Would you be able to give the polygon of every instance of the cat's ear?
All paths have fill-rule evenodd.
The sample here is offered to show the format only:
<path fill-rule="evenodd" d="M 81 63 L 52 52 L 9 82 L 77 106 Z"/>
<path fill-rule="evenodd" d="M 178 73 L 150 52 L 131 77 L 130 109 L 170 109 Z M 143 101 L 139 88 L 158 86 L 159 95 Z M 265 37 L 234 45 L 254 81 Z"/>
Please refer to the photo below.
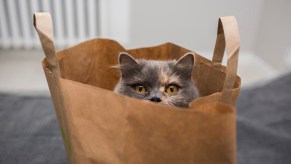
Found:
<path fill-rule="evenodd" d="M 119 54 L 119 70 L 120 68 L 122 78 L 126 79 L 129 78 L 130 78 L 140 70 L 140 67 L 136 60 L 130 55 L 127 53 L 123 52 Z"/>
<path fill-rule="evenodd" d="M 119 65 L 130 65 L 130 66 L 138 64 L 134 58 L 130 55 L 128 53 L 122 52 L 119 54 Z"/>
<path fill-rule="evenodd" d="M 183 56 L 176 62 L 176 66 L 183 67 L 193 67 L 194 63 L 194 54 L 190 52 L 188 53 L 187 53 Z"/>
<path fill-rule="evenodd" d="M 188 79 L 192 77 L 192 72 L 194 64 L 194 54 L 192 52 L 188 52 L 190 53 L 187 53 L 178 60 L 175 65 L 175 72 L 182 78 Z"/>

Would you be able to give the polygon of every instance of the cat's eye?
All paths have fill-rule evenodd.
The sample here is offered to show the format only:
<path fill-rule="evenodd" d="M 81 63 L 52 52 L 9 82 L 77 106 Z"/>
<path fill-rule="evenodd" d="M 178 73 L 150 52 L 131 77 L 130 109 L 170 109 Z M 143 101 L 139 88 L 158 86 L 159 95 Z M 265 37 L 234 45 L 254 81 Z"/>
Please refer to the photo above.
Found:
<path fill-rule="evenodd" d="M 146 88 L 142 85 L 141 85 L 137 84 L 139 85 L 134 85 L 134 88 L 136 92 L 141 93 L 145 93 L 146 92 Z"/>
<path fill-rule="evenodd" d="M 173 94 L 177 92 L 178 90 L 178 86 L 174 84 L 170 84 L 172 85 L 168 85 L 165 89 L 165 92 L 169 94 Z"/>

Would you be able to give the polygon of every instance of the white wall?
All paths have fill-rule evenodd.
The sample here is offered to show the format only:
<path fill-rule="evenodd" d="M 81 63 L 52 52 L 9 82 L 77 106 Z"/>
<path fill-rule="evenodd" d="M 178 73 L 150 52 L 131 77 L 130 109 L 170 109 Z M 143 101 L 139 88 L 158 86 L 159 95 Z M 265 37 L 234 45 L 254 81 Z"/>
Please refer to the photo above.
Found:
<path fill-rule="evenodd" d="M 263 59 L 268 62 L 275 68 L 281 72 L 291 71 L 291 0 L 281 0 L 273 1 L 269 0 L 264 2 L 260 20 L 258 34 L 253 48 L 257 55 Z"/>
<path fill-rule="evenodd" d="M 149 0 L 145 1 L 137 0 L 131 0 L 130 19 L 130 35 L 127 47 L 131 48 L 145 46 L 150 46 L 159 44 L 170 41 L 195 51 L 199 53 L 204 51 L 211 52 L 215 43 L 217 23 L 218 17 L 223 16 L 232 15 L 236 16 L 239 25 L 241 40 L 241 56 L 245 53 L 251 53 L 256 55 L 268 63 L 277 70 L 283 72 L 291 68 L 287 66 L 286 57 L 289 51 L 291 61 L 291 0 L 278 0 L 274 1 L 270 0 L 221 0 L 217 1 L 211 0 L 205 0 L 201 1 L 193 0 L 179 0 L 174 1 L 166 0 Z"/>
<path fill-rule="evenodd" d="M 131 0 L 131 26 L 130 46 L 133 47 L 153 45 L 169 41 L 180 44 L 181 45 L 192 50 L 201 50 L 205 51 L 212 50 L 215 42 L 218 17 L 232 15 L 236 16 L 239 23 L 241 38 L 241 49 L 245 51 L 251 50 L 255 42 L 258 30 L 258 25 L 263 2 L 262 0 L 246 0 L 242 1 L 224 0 L 215 1 L 211 0 L 196 1 L 190 0 L 179 0 L 174 1 L 164 0 L 153 0 L 141 1 Z"/>

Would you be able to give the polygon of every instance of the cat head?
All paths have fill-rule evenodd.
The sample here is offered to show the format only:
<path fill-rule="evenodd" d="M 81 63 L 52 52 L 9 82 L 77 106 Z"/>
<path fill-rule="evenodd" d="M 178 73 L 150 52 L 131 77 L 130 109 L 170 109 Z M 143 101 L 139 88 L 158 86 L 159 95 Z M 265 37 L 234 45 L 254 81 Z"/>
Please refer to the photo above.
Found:
<path fill-rule="evenodd" d="M 192 73 L 194 62 L 194 57 L 192 53 L 188 53 L 183 56 L 177 61 L 176 60 L 162 61 L 151 60 L 135 59 L 130 55 L 126 53 L 120 53 L 119 58 L 119 68 L 121 73 L 121 77 L 118 84 L 115 88 L 115 92 L 132 97 L 170 105 L 178 106 L 183 107 L 187 107 L 189 102 L 198 97 L 198 90 L 194 84 L 192 80 Z"/>

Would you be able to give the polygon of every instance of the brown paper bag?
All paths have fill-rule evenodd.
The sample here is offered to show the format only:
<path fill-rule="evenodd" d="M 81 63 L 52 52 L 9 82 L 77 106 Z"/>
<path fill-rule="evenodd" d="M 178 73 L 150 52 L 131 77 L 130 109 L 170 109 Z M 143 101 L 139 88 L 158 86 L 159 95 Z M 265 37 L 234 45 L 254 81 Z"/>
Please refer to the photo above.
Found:
<path fill-rule="evenodd" d="M 178 58 L 190 50 L 181 47 L 171 43 L 166 43 L 159 46 L 127 50 L 115 41 L 107 39 L 93 39 L 56 53 L 54 48 L 51 16 L 47 13 L 35 13 L 34 18 L 34 25 L 39 35 L 46 58 L 43 61 L 43 68 L 46 76 L 65 144 L 67 155 L 71 163 L 149 164 L 194 163 L 216 163 L 236 163 L 236 117 L 235 104 L 240 90 L 240 78 L 236 75 L 239 49 L 240 45 L 237 23 L 234 17 L 223 17 L 219 18 L 217 38 L 212 62 L 196 54 L 195 59 L 195 67 L 193 71 L 194 79 L 197 83 L 202 97 L 195 100 L 191 103 L 189 109 L 183 109 L 139 100 L 113 93 L 112 91 L 119 78 L 119 72 L 109 66 L 116 65 L 119 52 L 125 51 L 137 58 L 154 59 L 164 60 Z M 227 56 L 227 68 L 221 65 L 225 49 Z"/>

